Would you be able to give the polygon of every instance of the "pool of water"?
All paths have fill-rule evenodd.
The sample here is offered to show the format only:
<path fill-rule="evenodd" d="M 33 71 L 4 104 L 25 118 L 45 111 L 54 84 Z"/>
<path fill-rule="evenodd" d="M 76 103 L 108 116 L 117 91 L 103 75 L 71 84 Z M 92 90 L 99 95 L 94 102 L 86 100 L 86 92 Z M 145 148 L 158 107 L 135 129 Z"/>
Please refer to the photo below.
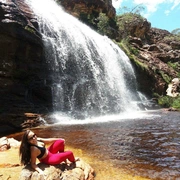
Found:
<path fill-rule="evenodd" d="M 99 161 L 111 164 L 114 168 L 123 170 L 135 176 L 139 176 L 151 179 L 162 180 L 180 180 L 180 112 L 169 112 L 160 110 L 158 111 L 148 111 L 145 116 L 126 119 L 116 119 L 115 121 L 111 121 L 88 123 L 60 124 L 62 123 L 54 124 L 34 129 L 34 130 L 39 136 L 46 137 L 62 137 L 66 139 L 66 143 L 76 149 L 81 149 L 85 155 L 94 160 L 91 165 L 98 169 L 103 168 L 108 172 L 108 167 L 99 167 Z M 118 179 L 116 173 L 116 177 L 111 176 L 111 180 L 120 179 L 120 174 Z"/>

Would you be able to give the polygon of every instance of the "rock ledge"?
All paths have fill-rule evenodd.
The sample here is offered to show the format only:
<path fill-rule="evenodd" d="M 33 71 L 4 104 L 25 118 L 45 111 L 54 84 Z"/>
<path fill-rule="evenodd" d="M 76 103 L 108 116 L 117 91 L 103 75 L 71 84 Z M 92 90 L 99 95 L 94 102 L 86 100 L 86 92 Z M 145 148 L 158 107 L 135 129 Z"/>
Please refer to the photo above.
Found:
<path fill-rule="evenodd" d="M 64 163 L 60 163 L 62 164 L 51 166 L 53 165 L 48 165 L 40 163 L 38 165 L 44 172 L 45 175 L 43 176 L 38 173 L 31 168 L 30 165 L 25 166 L 21 171 L 19 180 L 94 180 L 95 176 L 94 174 L 94 170 L 91 166 L 80 159 L 80 160 L 75 163 L 66 164 Z"/>

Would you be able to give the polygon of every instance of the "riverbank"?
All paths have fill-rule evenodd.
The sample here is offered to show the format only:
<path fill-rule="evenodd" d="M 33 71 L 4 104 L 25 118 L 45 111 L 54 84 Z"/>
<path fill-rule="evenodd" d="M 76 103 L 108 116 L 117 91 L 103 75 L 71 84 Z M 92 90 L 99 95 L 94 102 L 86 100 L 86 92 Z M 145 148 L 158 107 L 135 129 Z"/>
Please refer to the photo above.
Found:
<path fill-rule="evenodd" d="M 74 154 L 90 165 L 95 170 L 96 176 L 95 180 L 144 180 L 157 179 L 166 180 L 180 177 L 179 168 L 179 155 L 180 129 L 179 112 L 161 111 L 153 111 L 149 112 L 146 112 L 137 117 L 130 117 L 129 119 L 122 117 L 114 121 L 102 122 L 101 121 L 97 122 L 80 124 L 63 124 L 55 124 L 34 128 L 33 130 L 39 137 L 60 137 L 66 139 L 66 149 L 72 150 Z M 5 168 L 0 168 L 0 174 L 12 172 L 14 167 L 15 170 L 19 168 L 13 165 L 19 163 L 18 154 L 18 148 L 14 151 L 8 150 L 3 156 L 7 155 L 3 162 L 0 161 L 0 166 Z M 20 140 L 22 136 L 22 132 L 9 135 L 8 138 L 13 138 Z M 12 156 L 17 159 L 12 161 L 11 167 L 6 167 L 4 165 L 10 162 L 9 157 Z M 8 180 L 1 178 L 0 176 L 0 180 Z M 1 159 L 1 152 L 0 157 Z"/>
<path fill-rule="evenodd" d="M 122 170 L 114 168 L 113 165 L 112 166 L 110 162 L 104 162 L 98 161 L 100 162 L 95 161 L 89 157 L 85 156 L 82 150 L 78 149 L 74 149 L 70 147 L 67 147 L 67 149 L 71 149 L 75 154 L 76 156 L 80 157 L 86 162 L 92 166 L 95 170 L 96 174 L 96 180 L 112 180 L 112 176 L 113 178 L 113 180 L 119 180 L 120 176 L 121 178 L 121 180 L 149 180 L 149 179 L 131 175 L 127 174 Z M 19 149 L 13 147 L 6 151 L 0 152 L 0 160 L 1 158 L 0 165 L 0 180 L 15 180 L 19 179 L 19 176 L 23 166 L 20 165 L 19 160 L 18 151 Z"/>

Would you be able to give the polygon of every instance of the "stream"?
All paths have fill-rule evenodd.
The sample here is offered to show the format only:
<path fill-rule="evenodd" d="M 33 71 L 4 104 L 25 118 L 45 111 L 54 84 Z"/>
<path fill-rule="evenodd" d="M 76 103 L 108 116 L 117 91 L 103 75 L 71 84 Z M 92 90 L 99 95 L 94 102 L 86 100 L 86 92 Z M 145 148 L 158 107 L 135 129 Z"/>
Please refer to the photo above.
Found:
<path fill-rule="evenodd" d="M 162 180 L 180 180 L 180 112 L 171 112 L 163 110 L 155 110 L 142 113 L 137 116 L 126 118 L 115 118 L 113 119 L 109 117 L 109 121 L 105 120 L 104 122 L 100 121 L 88 122 L 80 122 L 62 123 L 61 122 L 41 127 L 35 128 L 34 130 L 40 137 L 62 137 L 66 139 L 66 143 L 76 149 L 81 149 L 85 156 L 90 157 L 94 161 L 90 165 L 98 172 L 100 169 L 108 172 L 108 168 L 103 166 L 99 167 L 98 162 L 105 162 L 106 166 L 110 165 L 117 169 L 122 170 L 131 174 L 151 179 Z M 17 139 L 21 138 L 19 133 L 10 135 Z M 119 173 L 119 178 L 111 176 L 111 180 L 120 180 L 121 175 Z"/>

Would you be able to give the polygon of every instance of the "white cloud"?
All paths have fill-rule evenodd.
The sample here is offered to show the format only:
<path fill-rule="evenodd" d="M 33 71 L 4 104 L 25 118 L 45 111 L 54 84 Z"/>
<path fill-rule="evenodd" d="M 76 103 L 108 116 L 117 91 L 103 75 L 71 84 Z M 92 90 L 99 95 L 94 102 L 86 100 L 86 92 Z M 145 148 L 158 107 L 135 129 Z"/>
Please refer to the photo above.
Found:
<path fill-rule="evenodd" d="M 170 13 L 170 10 L 166 10 L 165 13 L 167 17 Z"/>
<path fill-rule="evenodd" d="M 133 2 L 136 4 L 140 4 L 144 5 L 147 9 L 148 13 L 152 13 L 156 11 L 158 7 L 158 5 L 167 1 L 168 0 L 155 0 L 157 1 L 151 0 L 134 0 Z"/>
<path fill-rule="evenodd" d="M 112 4 L 114 7 L 115 8 L 119 8 L 123 0 L 112 0 Z"/>
<path fill-rule="evenodd" d="M 180 8 L 180 0 L 133 0 L 132 3 L 133 4 L 136 6 L 136 5 L 140 5 L 144 6 L 147 10 L 146 12 L 142 14 L 144 17 L 148 18 L 151 14 L 156 12 L 158 10 L 159 6 L 163 4 L 167 4 L 168 9 L 164 9 L 164 11 L 165 15 L 169 15 L 171 12 L 173 10 L 178 7 Z M 123 2 L 128 0 L 112 0 L 112 3 L 113 5 L 116 9 L 120 7 L 122 3 Z"/>
<path fill-rule="evenodd" d="M 172 0 L 173 4 L 173 6 L 171 7 L 171 11 L 172 10 L 179 5 L 180 5 L 180 0 Z"/>
<path fill-rule="evenodd" d="M 145 13 L 144 16 L 145 17 L 147 18 L 151 14 L 157 11 L 158 10 L 158 6 L 162 4 L 168 4 L 172 7 L 171 8 L 166 10 L 166 8 L 164 13 L 167 15 L 175 8 L 179 5 L 180 5 L 180 0 L 133 0 L 133 3 L 137 5 L 140 4 L 144 5 L 147 9 L 146 15 Z"/>

